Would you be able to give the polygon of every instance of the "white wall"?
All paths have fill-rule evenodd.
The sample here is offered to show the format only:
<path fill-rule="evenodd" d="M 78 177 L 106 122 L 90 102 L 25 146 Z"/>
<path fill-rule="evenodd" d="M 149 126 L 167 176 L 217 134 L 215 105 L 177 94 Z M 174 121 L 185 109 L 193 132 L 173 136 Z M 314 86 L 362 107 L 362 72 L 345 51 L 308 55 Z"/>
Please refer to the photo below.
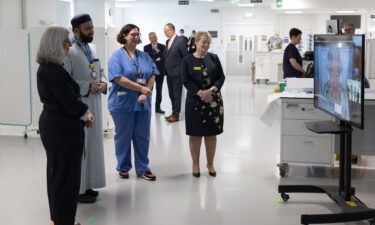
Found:
<path fill-rule="evenodd" d="M 15 29 L 22 28 L 22 15 L 21 4 L 21 0 L 0 0 L 0 28 L 3 29 L 9 28 L 11 29 Z"/>
<path fill-rule="evenodd" d="M 50 25 L 54 23 L 55 8 L 54 7 L 54 0 L 26 0 L 24 1 L 25 11 L 25 19 L 26 25 L 25 23 L 26 28 L 36 27 Z"/>
<path fill-rule="evenodd" d="M 70 21 L 73 15 L 72 14 L 73 3 L 68 1 L 55 0 L 54 5 L 55 10 L 54 19 L 54 23 L 60 26 L 66 27 L 70 27 L 71 25 Z"/>
<path fill-rule="evenodd" d="M 76 15 L 82 13 L 88 13 L 91 17 L 93 21 L 94 26 L 97 27 L 106 27 L 105 16 L 105 1 L 103 0 L 74 0 L 74 14 Z"/>

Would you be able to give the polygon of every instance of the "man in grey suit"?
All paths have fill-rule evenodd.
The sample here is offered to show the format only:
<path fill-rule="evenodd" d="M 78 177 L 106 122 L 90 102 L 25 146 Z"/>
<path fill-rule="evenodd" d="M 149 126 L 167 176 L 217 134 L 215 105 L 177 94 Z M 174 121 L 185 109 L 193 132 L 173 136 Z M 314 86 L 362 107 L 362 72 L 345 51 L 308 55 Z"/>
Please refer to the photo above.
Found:
<path fill-rule="evenodd" d="M 164 72 L 167 76 L 167 81 L 169 93 L 172 105 L 172 114 L 165 119 L 170 123 L 179 121 L 179 116 L 181 108 L 182 82 L 180 71 L 181 63 L 183 58 L 188 55 L 186 43 L 183 37 L 176 35 L 175 28 L 173 24 L 169 23 L 164 26 L 164 31 L 165 35 L 169 38 L 166 43 L 165 59 L 164 64 Z"/>

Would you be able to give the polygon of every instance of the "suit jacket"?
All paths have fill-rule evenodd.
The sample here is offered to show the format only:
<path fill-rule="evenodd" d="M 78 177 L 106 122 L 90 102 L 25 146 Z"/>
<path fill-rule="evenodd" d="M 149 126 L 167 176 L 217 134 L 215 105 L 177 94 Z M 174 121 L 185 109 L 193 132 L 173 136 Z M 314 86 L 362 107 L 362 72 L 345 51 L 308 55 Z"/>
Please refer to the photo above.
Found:
<path fill-rule="evenodd" d="M 203 90 L 203 84 L 202 67 L 201 69 L 202 61 L 197 59 L 193 55 L 189 55 L 183 59 L 181 69 L 181 74 L 183 83 L 187 90 L 187 101 L 191 99 L 195 99 L 196 95 L 199 90 Z M 217 55 L 212 53 L 208 53 L 203 60 L 204 64 L 207 66 L 208 72 L 210 78 L 211 84 L 207 89 L 213 86 L 217 87 L 220 92 L 225 80 L 225 77 L 221 63 Z M 198 67 L 200 69 L 194 69 Z"/>
<path fill-rule="evenodd" d="M 85 114 L 88 108 L 88 106 L 82 102 L 80 94 L 80 88 L 78 84 L 61 65 L 50 63 L 45 64 L 40 64 L 37 73 L 37 86 L 40 100 L 43 104 L 43 111 L 67 118 L 71 118 L 79 120 L 81 116 Z"/>
<path fill-rule="evenodd" d="M 149 44 L 144 46 L 144 52 L 148 53 L 151 57 L 156 65 L 160 73 L 160 75 L 166 75 L 163 73 L 164 69 L 164 63 L 165 49 L 166 49 L 165 45 L 158 43 L 157 46 L 158 51 L 155 51 L 152 47 L 151 43 Z M 158 57 L 161 60 L 157 61 Z"/>
<path fill-rule="evenodd" d="M 166 74 L 169 76 L 180 76 L 182 59 L 189 54 L 187 50 L 187 46 L 184 38 L 179 36 L 176 36 L 170 48 L 171 49 L 166 49 L 165 53 L 164 62 L 164 74 Z M 170 40 L 168 39 L 166 43 L 167 47 Z"/>

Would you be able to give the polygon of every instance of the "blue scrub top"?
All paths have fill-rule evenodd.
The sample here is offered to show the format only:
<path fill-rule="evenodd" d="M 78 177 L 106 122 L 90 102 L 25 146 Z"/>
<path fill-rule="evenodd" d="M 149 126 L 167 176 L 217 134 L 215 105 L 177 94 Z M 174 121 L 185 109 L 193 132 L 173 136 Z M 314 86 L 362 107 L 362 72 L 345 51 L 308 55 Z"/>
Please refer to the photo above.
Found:
<path fill-rule="evenodd" d="M 136 49 L 137 56 L 134 57 L 134 62 L 131 61 L 123 48 L 121 48 L 113 53 L 108 63 L 108 77 L 112 85 L 109 89 L 108 108 L 110 112 L 123 112 L 146 111 L 151 111 L 151 95 L 147 97 L 147 100 L 142 104 L 138 103 L 139 92 L 128 89 L 121 86 L 116 83 L 114 79 L 118 77 L 125 77 L 133 82 L 137 82 L 137 79 L 143 79 L 147 80 L 153 75 L 158 75 L 160 74 L 155 64 L 152 59 L 147 53 L 137 50 Z M 138 63 L 141 71 L 141 75 L 138 75 L 136 66 L 134 64 Z M 145 86 L 145 84 L 141 84 L 139 85 Z"/>

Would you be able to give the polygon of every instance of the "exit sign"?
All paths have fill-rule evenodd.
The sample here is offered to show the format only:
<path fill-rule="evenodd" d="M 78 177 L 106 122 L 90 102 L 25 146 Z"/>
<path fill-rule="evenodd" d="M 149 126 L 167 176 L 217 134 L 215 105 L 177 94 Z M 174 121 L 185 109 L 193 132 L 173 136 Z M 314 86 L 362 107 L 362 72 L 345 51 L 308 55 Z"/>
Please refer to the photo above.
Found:
<path fill-rule="evenodd" d="M 179 0 L 178 3 L 180 5 L 189 5 L 189 0 Z"/>

